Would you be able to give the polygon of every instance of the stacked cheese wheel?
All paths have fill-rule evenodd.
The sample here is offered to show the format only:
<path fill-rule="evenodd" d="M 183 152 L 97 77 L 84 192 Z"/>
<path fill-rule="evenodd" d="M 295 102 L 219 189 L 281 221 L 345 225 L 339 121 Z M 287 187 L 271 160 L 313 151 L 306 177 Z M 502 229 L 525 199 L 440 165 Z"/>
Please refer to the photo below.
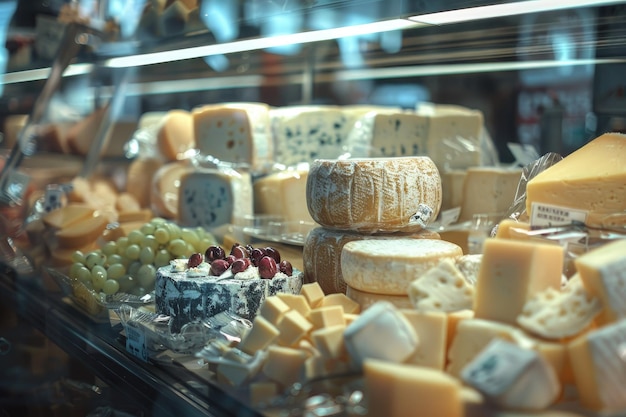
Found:
<path fill-rule="evenodd" d="M 307 205 L 312 218 L 322 226 L 310 231 L 303 248 L 305 282 L 319 282 L 325 293 L 345 293 L 365 307 L 383 299 L 400 306 L 408 306 L 407 288 L 410 281 L 444 257 L 459 257 L 463 251 L 456 245 L 439 240 L 438 234 L 424 230 L 429 219 L 437 216 L 441 203 L 441 178 L 435 165 L 429 157 L 368 158 L 347 160 L 316 160 L 311 166 L 307 183 Z"/>

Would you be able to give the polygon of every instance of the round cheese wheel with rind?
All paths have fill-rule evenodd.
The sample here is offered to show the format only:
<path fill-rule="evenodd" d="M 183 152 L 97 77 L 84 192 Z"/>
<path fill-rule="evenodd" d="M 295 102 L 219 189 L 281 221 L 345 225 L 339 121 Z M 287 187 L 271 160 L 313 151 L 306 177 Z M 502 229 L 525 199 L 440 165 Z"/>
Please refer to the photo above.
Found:
<path fill-rule="evenodd" d="M 312 218 L 321 225 L 328 228 L 357 231 L 362 233 L 411 232 L 422 230 L 427 222 L 436 218 L 440 210 L 442 198 L 441 177 L 435 164 L 429 157 L 423 156 L 389 158 L 367 158 L 339 160 L 318 159 L 311 164 L 307 184 L 307 205 Z M 415 214 L 423 212 L 424 208 L 430 213 L 429 219 Z"/>
<path fill-rule="evenodd" d="M 336 230 L 320 227 L 315 227 L 308 233 L 303 246 L 303 259 L 304 281 L 308 283 L 318 282 L 325 294 L 340 293 L 346 293 L 347 286 L 342 276 L 341 267 L 341 254 L 343 246 L 348 242 L 366 239 L 397 239 L 399 234 L 377 235 L 368 235 L 355 232 Z M 415 233 L 399 235 L 413 239 L 439 239 L 439 233 L 425 229 Z"/>
<path fill-rule="evenodd" d="M 346 290 L 346 296 L 355 301 L 360 305 L 362 311 L 381 301 L 389 302 L 399 309 L 415 309 L 409 297 L 405 295 L 395 295 L 377 294 L 360 291 L 354 288 L 348 286 Z"/>
<path fill-rule="evenodd" d="M 398 295 L 407 295 L 410 284 L 430 269 L 435 266 L 443 259 L 449 258 L 454 260 L 463 255 L 462 250 L 458 245 L 443 240 L 398 238 L 386 240 L 367 239 L 349 242 L 344 245 L 341 256 L 341 268 L 343 279 L 347 285 L 361 291 L 379 294 Z"/>

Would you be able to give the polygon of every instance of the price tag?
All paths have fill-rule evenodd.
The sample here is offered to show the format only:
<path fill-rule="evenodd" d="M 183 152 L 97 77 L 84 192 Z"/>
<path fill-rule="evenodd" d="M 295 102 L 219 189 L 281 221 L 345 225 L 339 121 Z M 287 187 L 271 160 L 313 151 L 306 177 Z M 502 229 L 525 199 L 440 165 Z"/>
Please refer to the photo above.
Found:
<path fill-rule="evenodd" d="M 146 339 L 145 332 L 140 327 L 133 324 L 128 321 L 125 326 L 126 338 L 126 349 L 129 353 L 143 361 L 148 363 L 148 350 L 146 344 Z"/>
<path fill-rule="evenodd" d="M 587 215 L 587 211 L 573 209 L 571 208 L 552 205 L 539 203 L 532 203 L 531 208 L 531 217 L 530 222 L 532 228 L 541 227 L 548 227 L 568 225 L 575 221 L 583 223 L 585 222 Z"/>

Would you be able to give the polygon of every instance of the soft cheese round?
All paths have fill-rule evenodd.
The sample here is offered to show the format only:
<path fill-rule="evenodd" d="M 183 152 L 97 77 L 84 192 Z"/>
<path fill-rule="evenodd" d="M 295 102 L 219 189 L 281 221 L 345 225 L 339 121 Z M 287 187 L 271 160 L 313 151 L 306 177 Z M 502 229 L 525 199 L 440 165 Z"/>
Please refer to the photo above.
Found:
<path fill-rule="evenodd" d="M 217 277 L 209 275 L 208 271 L 197 268 L 190 272 L 179 268 L 174 264 L 158 268 L 155 285 L 155 303 L 157 313 L 170 316 L 171 320 L 172 331 L 177 332 L 187 323 L 195 320 L 199 320 L 213 316 L 221 312 L 228 311 L 247 319 L 253 319 L 264 300 L 268 297 L 280 293 L 299 294 L 303 283 L 303 272 L 294 269 L 291 277 L 279 272 L 273 279 L 261 279 L 254 272 L 258 268 L 250 267 L 241 274 Z"/>
<path fill-rule="evenodd" d="M 341 272 L 341 253 L 344 245 L 351 241 L 367 239 L 398 239 L 398 234 L 380 235 L 368 235 L 355 232 L 335 230 L 317 226 L 308 233 L 303 246 L 303 257 L 304 281 L 308 283 L 318 282 L 325 294 L 340 293 L 346 293 L 347 287 Z M 428 230 L 421 231 L 401 236 L 413 239 L 439 239 L 439 233 Z"/>
<path fill-rule="evenodd" d="M 429 157 L 423 156 L 412 157 L 344 159 L 317 159 L 311 165 L 307 182 L 307 204 L 310 214 L 316 222 L 325 227 L 344 230 L 352 230 L 364 233 L 395 232 L 411 232 L 423 229 L 428 222 L 436 218 L 440 210 L 442 197 L 441 178 L 437 167 Z"/>
<path fill-rule="evenodd" d="M 445 258 L 455 259 L 462 256 L 462 249 L 456 244 L 441 240 L 429 239 L 415 239 L 399 238 L 386 240 L 367 239 L 349 242 L 344 245 L 341 256 L 341 269 L 343 278 L 347 285 L 361 291 L 379 294 L 398 295 L 407 295 L 410 283 L 418 278 Z"/>

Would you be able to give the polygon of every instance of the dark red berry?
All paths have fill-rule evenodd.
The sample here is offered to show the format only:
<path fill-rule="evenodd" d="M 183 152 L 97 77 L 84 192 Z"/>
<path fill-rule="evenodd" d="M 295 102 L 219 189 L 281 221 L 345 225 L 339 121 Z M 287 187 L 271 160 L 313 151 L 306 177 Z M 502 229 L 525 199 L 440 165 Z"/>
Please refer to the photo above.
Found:
<path fill-rule="evenodd" d="M 264 255 L 265 257 L 265 253 L 264 249 L 260 248 L 254 248 L 250 253 L 250 257 L 254 265 L 257 266 L 260 260 Z"/>
<path fill-rule="evenodd" d="M 260 277 L 265 279 L 269 279 L 273 278 L 276 274 L 278 269 L 275 260 L 269 256 L 265 256 L 259 261 L 259 265 L 258 265 Z"/>
<path fill-rule="evenodd" d="M 226 255 L 225 256 L 225 252 L 223 248 L 219 246 L 209 246 L 205 252 L 205 256 L 206 262 L 211 263 L 215 260 L 220 259 L 224 259 Z"/>
<path fill-rule="evenodd" d="M 231 268 L 231 269 L 233 273 L 234 274 L 245 271 L 251 264 L 250 260 L 247 258 L 238 258 L 232 263 Z"/>
<path fill-rule="evenodd" d="M 279 271 L 289 276 L 293 275 L 293 269 L 292 264 L 288 261 L 284 260 L 282 261 L 281 261 L 278 267 Z"/>
<path fill-rule="evenodd" d="M 238 258 L 234 258 L 236 257 L 232 255 L 227 255 L 229 256 L 226 256 L 225 260 L 228 264 L 229 266 Z"/>
<path fill-rule="evenodd" d="M 188 262 L 188 268 L 193 268 L 197 267 L 202 263 L 204 259 L 201 253 L 194 253 L 189 257 Z"/>
<path fill-rule="evenodd" d="M 247 250 L 244 246 L 238 245 L 234 245 L 231 250 L 230 255 L 234 256 L 236 258 L 245 258 L 249 257 L 248 251 Z"/>
<path fill-rule="evenodd" d="M 216 259 L 218 260 L 214 260 L 211 264 L 210 273 L 213 276 L 219 276 L 223 274 L 229 267 L 230 266 L 226 260 L 220 259 Z"/>
<path fill-rule="evenodd" d="M 269 247 L 264 248 L 264 249 L 266 256 L 269 256 L 273 258 L 276 262 L 278 265 L 281 261 L 281 257 L 279 252 L 276 248 L 270 247 Z"/>

